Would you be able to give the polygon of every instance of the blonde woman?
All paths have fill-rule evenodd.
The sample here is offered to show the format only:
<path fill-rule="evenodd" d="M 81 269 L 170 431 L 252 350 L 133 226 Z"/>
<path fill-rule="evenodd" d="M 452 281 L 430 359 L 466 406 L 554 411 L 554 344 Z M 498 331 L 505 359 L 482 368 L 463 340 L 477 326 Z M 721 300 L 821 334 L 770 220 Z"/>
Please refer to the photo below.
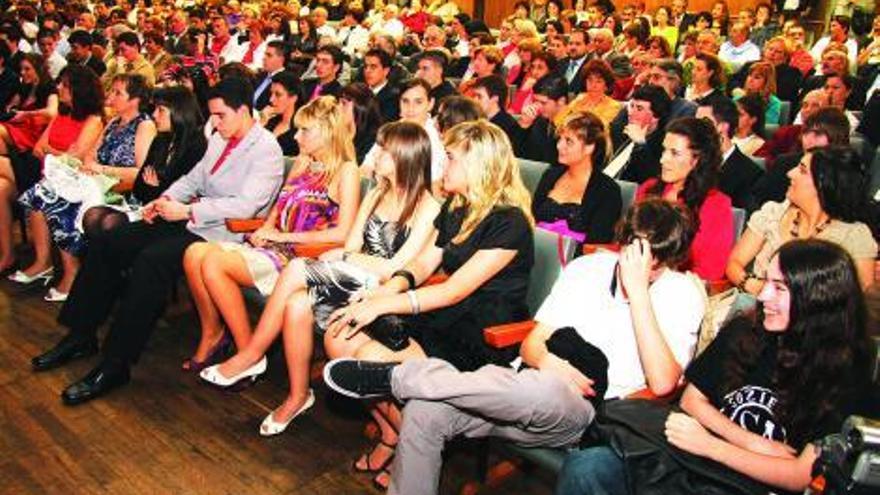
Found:
<path fill-rule="evenodd" d="M 403 269 L 398 271 L 381 287 L 368 291 L 358 300 L 332 314 L 323 340 L 329 357 L 353 356 L 362 359 L 385 361 L 441 357 L 463 371 L 473 370 L 489 363 L 507 364 L 513 356 L 490 349 L 483 342 L 482 332 L 485 327 L 527 318 L 526 292 L 533 259 L 533 220 L 530 213 L 530 197 L 521 180 L 517 163 L 504 131 L 485 120 L 460 123 L 447 131 L 444 139 L 449 161 L 442 180 L 443 188 L 449 196 L 434 223 L 437 230 L 431 242 Z M 359 461 L 357 468 L 377 472 L 375 483 L 384 488 L 390 478 L 387 468 L 394 453 L 400 421 L 400 411 L 391 403 L 375 404 L 372 412 L 382 431 L 380 444 Z M 439 268 L 450 276 L 444 282 L 415 289 Z M 398 320 L 385 315 L 408 315 Z"/>
<path fill-rule="evenodd" d="M 734 90 L 733 93 L 734 100 L 738 99 L 744 95 L 749 94 L 759 95 L 765 104 L 765 124 L 780 124 L 781 108 L 782 104 L 780 99 L 776 96 L 777 86 L 776 74 L 774 66 L 771 63 L 762 61 L 752 64 L 749 69 L 747 78 L 743 88 Z"/>
<path fill-rule="evenodd" d="M 290 387 L 287 399 L 265 419 L 260 429 L 261 436 L 270 436 L 282 433 L 296 416 L 308 409 L 314 403 L 314 396 L 309 387 L 309 368 L 313 346 L 314 328 L 325 329 L 330 312 L 348 303 L 352 295 L 387 280 L 413 258 L 435 234 L 432 222 L 441 208 L 429 192 L 430 178 L 431 142 L 426 132 L 415 123 L 402 121 L 382 126 L 378 136 L 379 149 L 375 171 L 378 184 L 365 198 L 344 248 L 325 253 L 319 261 L 297 260 L 286 267 L 268 300 L 250 343 L 223 364 L 206 368 L 200 376 L 208 382 L 225 387 L 260 373 L 266 368 L 265 353 L 279 333 L 283 332 Z"/>
<path fill-rule="evenodd" d="M 267 297 L 272 292 L 281 270 L 296 254 L 295 243 L 344 242 L 354 222 L 360 199 L 359 172 L 354 162 L 353 137 L 344 122 L 335 97 L 325 96 L 312 101 L 297 112 L 294 121 L 300 153 L 283 186 L 276 203 L 263 225 L 248 237 L 245 244 L 231 243 L 196 243 L 188 248 L 184 257 L 184 268 L 199 315 L 202 337 L 194 355 L 183 363 L 183 370 L 199 371 L 221 358 L 232 336 L 238 349 L 242 349 L 251 339 L 251 329 L 240 287 L 254 287 Z M 223 331 L 224 322 L 229 333 Z"/>

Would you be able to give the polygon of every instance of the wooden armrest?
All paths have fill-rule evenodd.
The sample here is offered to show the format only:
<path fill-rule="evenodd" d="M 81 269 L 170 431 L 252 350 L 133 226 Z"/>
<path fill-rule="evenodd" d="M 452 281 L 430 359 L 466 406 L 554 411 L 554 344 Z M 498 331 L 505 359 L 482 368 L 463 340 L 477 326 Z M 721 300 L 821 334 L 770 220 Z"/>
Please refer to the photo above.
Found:
<path fill-rule="evenodd" d="M 133 190 L 135 179 L 131 178 L 132 179 L 121 179 L 117 184 L 112 187 L 112 191 L 120 194 L 124 194 L 129 192 Z"/>
<path fill-rule="evenodd" d="M 707 291 L 709 296 L 719 294 L 735 286 L 728 279 L 724 278 L 719 280 L 711 281 L 706 281 Z"/>
<path fill-rule="evenodd" d="M 593 254 L 601 250 L 616 252 L 620 251 L 620 245 L 616 243 L 606 243 L 602 244 L 583 244 L 583 254 Z"/>
<path fill-rule="evenodd" d="M 625 399 L 637 399 L 654 400 L 666 403 L 670 403 L 677 399 L 681 394 L 686 386 L 686 382 L 681 381 L 671 393 L 661 396 L 659 396 L 654 393 L 647 387 L 626 396 Z"/>
<path fill-rule="evenodd" d="M 248 233 L 256 231 L 260 227 L 261 227 L 265 220 L 264 218 L 229 218 L 225 220 L 227 229 L 233 233 Z"/>
<path fill-rule="evenodd" d="M 433 274 L 420 285 L 422 286 L 437 285 L 446 281 L 450 277 L 446 274 L 437 272 Z"/>
<path fill-rule="evenodd" d="M 484 328 L 484 341 L 491 347 L 499 349 L 508 347 L 522 342 L 537 324 L 534 320 L 523 321 Z"/>
<path fill-rule="evenodd" d="M 327 242 L 325 243 L 295 244 L 294 251 L 298 257 L 307 258 L 317 258 L 324 253 L 332 249 L 343 247 L 343 243 L 335 243 Z"/>

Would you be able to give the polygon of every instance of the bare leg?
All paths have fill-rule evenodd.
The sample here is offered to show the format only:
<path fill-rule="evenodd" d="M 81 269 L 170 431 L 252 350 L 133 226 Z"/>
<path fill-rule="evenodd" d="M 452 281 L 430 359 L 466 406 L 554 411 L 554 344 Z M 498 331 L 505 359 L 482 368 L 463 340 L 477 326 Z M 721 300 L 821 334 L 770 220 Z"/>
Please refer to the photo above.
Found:
<path fill-rule="evenodd" d="M 208 253 L 202 261 L 202 278 L 208 293 L 215 307 L 219 309 L 221 315 L 233 337 L 238 348 L 244 348 L 251 339 L 251 327 L 244 298 L 241 292 L 241 287 L 254 287 L 254 282 L 249 271 L 245 260 L 240 253 L 219 249 Z"/>
<path fill-rule="evenodd" d="M 12 205 L 16 193 L 14 184 L 4 178 L 0 178 L 0 272 L 4 271 L 15 263 L 15 258 L 14 253 L 12 223 L 13 225 Z"/>
<path fill-rule="evenodd" d="M 245 370 L 263 357 L 282 329 L 285 307 L 290 296 L 296 292 L 305 288 L 305 281 L 304 262 L 300 260 L 293 260 L 282 272 L 273 290 L 268 299 L 248 345 L 239 347 L 236 355 L 220 365 L 218 371 L 225 377 L 233 376 Z"/>
<path fill-rule="evenodd" d="M 302 406 L 308 397 L 309 383 L 309 371 L 314 343 L 313 334 L 313 317 L 310 298 L 305 291 L 298 291 L 290 298 L 285 307 L 283 335 L 285 356 L 288 368 L 290 391 L 285 401 L 273 413 L 274 420 L 278 422 L 288 421 Z"/>
<path fill-rule="evenodd" d="M 36 211 L 30 211 L 28 217 L 35 253 L 35 258 L 33 263 L 27 268 L 23 270 L 25 274 L 32 276 L 45 270 L 52 267 L 51 250 L 51 238 L 49 228 L 45 217 L 42 212 Z"/>
<path fill-rule="evenodd" d="M 0 155 L 4 155 L 4 156 L 9 154 L 9 150 L 12 145 L 12 141 L 7 130 L 5 126 L 0 125 Z"/>
<path fill-rule="evenodd" d="M 69 292 L 80 267 L 80 260 L 74 255 L 63 250 L 60 250 L 60 254 L 63 270 L 63 275 L 55 287 L 57 291 L 65 294 Z"/>
<path fill-rule="evenodd" d="M 210 297 L 202 277 L 202 264 L 205 257 L 209 252 L 219 249 L 216 245 L 206 242 L 199 242 L 191 245 L 185 252 L 183 260 L 184 271 L 186 275 L 191 294 L 199 316 L 201 333 L 200 341 L 192 359 L 199 361 L 206 359 L 208 353 L 222 337 L 222 328 L 219 314 Z"/>

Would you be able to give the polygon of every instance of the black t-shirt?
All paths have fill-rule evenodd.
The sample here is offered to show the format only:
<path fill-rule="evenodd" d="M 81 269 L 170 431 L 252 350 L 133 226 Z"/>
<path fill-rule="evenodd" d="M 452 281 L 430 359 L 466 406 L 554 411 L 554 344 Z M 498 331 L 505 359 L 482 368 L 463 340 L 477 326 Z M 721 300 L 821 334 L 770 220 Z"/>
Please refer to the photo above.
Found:
<path fill-rule="evenodd" d="M 296 129 L 291 123 L 289 129 L 280 135 L 275 136 L 282 149 L 283 156 L 297 156 L 299 153 L 299 149 L 298 144 L 294 138 Z M 265 127 L 266 129 L 274 132 L 274 129 L 281 124 L 283 116 L 277 115 L 267 121 Z"/>
<path fill-rule="evenodd" d="M 778 404 L 779 399 L 773 383 L 773 375 L 776 364 L 778 335 L 768 332 L 763 333 L 763 350 L 742 381 L 743 385 L 731 390 L 725 388 L 725 371 L 738 351 L 737 346 L 744 333 L 756 331 L 747 319 L 738 318 L 724 328 L 709 347 L 691 364 L 686 373 L 687 380 L 699 389 L 709 399 L 711 403 L 736 424 L 751 432 L 773 440 L 792 444 L 786 429 L 787 425 L 780 424 L 774 410 Z M 807 441 L 818 439 L 832 433 L 839 432 L 843 422 L 850 414 L 876 415 L 876 388 L 869 383 L 870 377 L 865 377 L 865 386 L 850 389 L 859 391 L 856 395 L 844 398 L 836 404 L 837 408 Z M 800 450 L 804 445 L 791 445 Z"/>
<path fill-rule="evenodd" d="M 467 262 L 477 251 L 487 249 L 503 249 L 517 251 L 514 259 L 493 277 L 476 290 L 470 297 L 477 297 L 489 295 L 503 295 L 507 298 L 524 301 L 528 286 L 529 274 L 534 259 L 533 232 L 525 215 L 519 208 L 509 207 L 496 207 L 481 221 L 467 238 L 459 244 L 453 242 L 453 238 L 460 232 L 466 211 L 463 207 L 451 211 L 451 200 L 447 200 L 434 224 L 438 231 L 436 246 L 443 249 L 442 268 L 445 273 L 452 274 Z"/>
<path fill-rule="evenodd" d="M 417 315 L 411 318 L 410 335 L 420 343 L 428 355 L 444 359 L 463 371 L 474 370 L 488 363 L 507 364 L 514 357 L 515 349 L 496 350 L 486 345 L 483 336 L 483 328 L 527 319 L 529 315 L 526 299 L 530 272 L 534 261 L 533 231 L 523 211 L 513 207 L 496 207 L 484 218 L 464 241 L 455 244 L 452 240 L 461 229 L 465 209 L 451 210 L 451 203 L 447 200 L 435 221 L 438 232 L 436 246 L 443 249 L 441 268 L 446 274 L 452 274 L 470 260 L 477 251 L 487 249 L 515 250 L 515 257 L 494 276 L 461 301 L 451 306 Z"/>

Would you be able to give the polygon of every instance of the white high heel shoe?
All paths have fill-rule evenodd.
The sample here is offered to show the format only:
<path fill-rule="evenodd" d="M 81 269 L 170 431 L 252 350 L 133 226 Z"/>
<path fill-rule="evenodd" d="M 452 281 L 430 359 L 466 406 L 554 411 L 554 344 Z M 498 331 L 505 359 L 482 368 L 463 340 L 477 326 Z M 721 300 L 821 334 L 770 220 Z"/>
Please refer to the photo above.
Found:
<path fill-rule="evenodd" d="M 267 360 L 264 355 L 258 362 L 237 375 L 228 378 L 223 376 L 219 371 L 219 365 L 213 365 L 202 370 L 199 375 L 203 380 L 219 387 L 226 388 L 230 387 L 244 380 L 249 379 L 255 382 L 258 377 L 266 371 L 267 367 Z"/>
<path fill-rule="evenodd" d="M 47 269 L 32 276 L 27 275 L 24 271 L 19 270 L 8 276 L 8 280 L 24 285 L 28 285 L 41 280 L 44 286 L 49 284 L 54 275 L 54 266 Z"/>
<path fill-rule="evenodd" d="M 268 437 L 274 436 L 283 433 L 292 421 L 301 414 L 305 412 L 313 406 L 315 402 L 315 397 L 312 389 L 310 387 L 306 400 L 300 408 L 285 422 L 276 422 L 273 417 L 275 410 L 266 416 L 261 425 L 259 432 L 261 436 Z"/>

